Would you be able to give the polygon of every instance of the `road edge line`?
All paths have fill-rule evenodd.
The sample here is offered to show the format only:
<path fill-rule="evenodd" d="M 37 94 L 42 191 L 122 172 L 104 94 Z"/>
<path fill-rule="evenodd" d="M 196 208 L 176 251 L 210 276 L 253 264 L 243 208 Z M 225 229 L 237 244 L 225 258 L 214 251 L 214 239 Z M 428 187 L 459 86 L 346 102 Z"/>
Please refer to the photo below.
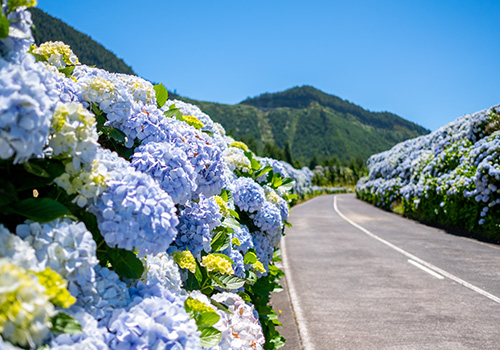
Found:
<path fill-rule="evenodd" d="M 454 275 L 426 261 L 421 259 L 414 255 L 406 251 L 383 239 L 369 231 L 363 227 L 357 224 L 349 219 L 338 210 L 337 203 L 337 195 L 335 195 L 333 201 L 333 207 L 336 213 L 343 219 L 369 236 L 377 240 L 395 250 L 405 256 L 438 273 L 460 284 L 465 287 L 474 291 L 486 297 L 499 304 L 500 304 L 500 298 L 470 283 L 465 281 Z"/>
<path fill-rule="evenodd" d="M 287 287 L 292 309 L 294 314 L 295 320 L 298 330 L 300 342 L 301 342 L 302 350 L 315 350 L 314 346 L 310 339 L 306 324 L 300 304 L 293 282 L 290 269 L 288 264 L 288 260 L 285 241 L 285 237 L 282 237 L 280 246 L 284 272 L 287 283 Z"/>

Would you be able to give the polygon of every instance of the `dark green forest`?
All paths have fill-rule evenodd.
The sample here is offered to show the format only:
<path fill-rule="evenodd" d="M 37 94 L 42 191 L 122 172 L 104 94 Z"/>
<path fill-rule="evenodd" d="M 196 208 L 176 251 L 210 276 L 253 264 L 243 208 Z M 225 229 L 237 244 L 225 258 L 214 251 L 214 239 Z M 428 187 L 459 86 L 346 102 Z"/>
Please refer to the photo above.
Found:
<path fill-rule="evenodd" d="M 256 97 L 249 98 L 235 105 L 198 101 L 170 93 L 170 99 L 176 98 L 197 105 L 215 121 L 223 125 L 229 135 L 246 143 L 258 155 L 285 160 L 298 167 L 305 165 L 312 167 L 319 164 L 327 166 L 339 164 L 353 168 L 353 164 L 362 164 L 370 155 L 386 150 L 399 142 L 430 132 L 424 128 L 389 112 L 372 112 L 336 96 L 325 93 L 311 86 L 300 86 L 276 93 L 265 93 Z M 35 26 L 34 35 L 37 44 L 47 41 L 63 41 L 71 47 L 82 63 L 95 66 L 112 72 L 134 74 L 132 68 L 90 37 L 77 31 L 60 20 L 55 18 L 36 8 L 30 8 Z"/>
<path fill-rule="evenodd" d="M 73 51 L 78 57 L 81 63 L 92 66 L 104 69 L 111 72 L 135 75 L 134 70 L 121 59 L 120 59 L 113 53 L 100 44 L 96 42 L 90 37 L 76 30 L 62 21 L 49 15 L 38 8 L 33 7 L 28 9 L 31 12 L 34 25 L 33 35 L 37 45 L 47 41 L 62 41 L 71 47 Z"/>

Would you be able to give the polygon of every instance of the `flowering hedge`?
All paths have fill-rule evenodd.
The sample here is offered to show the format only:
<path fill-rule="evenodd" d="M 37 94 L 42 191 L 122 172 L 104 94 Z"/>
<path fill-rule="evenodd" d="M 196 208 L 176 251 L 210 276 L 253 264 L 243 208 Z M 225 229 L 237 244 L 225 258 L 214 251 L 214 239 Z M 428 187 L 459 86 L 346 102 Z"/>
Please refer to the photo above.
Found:
<path fill-rule="evenodd" d="M 390 150 L 373 156 L 368 160 L 369 176 L 359 181 L 356 188 L 357 197 L 387 209 L 400 205 L 404 214 L 425 221 L 465 230 L 485 239 L 499 241 L 500 235 L 500 107 L 496 106 L 486 110 L 462 117 L 430 134 L 406 141 L 395 146 Z"/>
<path fill-rule="evenodd" d="M 170 101 L 163 85 L 153 85 L 138 77 L 112 73 L 80 64 L 68 46 L 60 42 L 49 42 L 36 47 L 31 36 L 31 18 L 25 7 L 35 5 L 31 0 L 3 0 L 0 18 L 0 349 L 276 349 L 285 341 L 276 330 L 277 315 L 268 304 L 270 292 L 281 289 L 278 282 L 283 273 L 275 265 L 277 247 L 287 222 L 290 201 L 310 189 L 312 174 L 308 169 L 298 170 L 283 162 L 255 156 L 245 145 L 226 136 L 224 129 L 196 107 L 179 101 Z"/>

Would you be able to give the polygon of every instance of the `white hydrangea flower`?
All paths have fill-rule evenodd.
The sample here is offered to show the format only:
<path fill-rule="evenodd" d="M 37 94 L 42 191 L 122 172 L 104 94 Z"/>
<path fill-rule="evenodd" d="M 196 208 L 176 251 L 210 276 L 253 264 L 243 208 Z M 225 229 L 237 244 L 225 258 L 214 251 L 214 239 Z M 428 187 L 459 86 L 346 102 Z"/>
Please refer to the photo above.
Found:
<path fill-rule="evenodd" d="M 40 270 L 36 256 L 35 251 L 28 243 L 23 241 L 19 236 L 13 234 L 6 228 L 0 224 L 0 258 L 9 258 L 12 263 L 25 269 L 34 270 Z"/>
<path fill-rule="evenodd" d="M 251 163 L 249 159 L 244 155 L 244 151 L 242 149 L 234 147 L 228 147 L 223 154 L 225 160 L 230 170 L 233 171 L 237 169 L 243 172 L 249 172 L 251 168 Z"/>
<path fill-rule="evenodd" d="M 0 258 L 0 333 L 3 339 L 20 346 L 33 348 L 41 345 L 44 339 L 48 336 L 51 325 L 50 318 L 55 315 L 55 309 L 48 296 L 45 292 L 45 288 L 39 283 L 37 276 L 14 264 L 5 258 Z"/>
<path fill-rule="evenodd" d="M 31 51 L 35 54 L 43 57 L 48 63 L 57 68 L 63 68 L 69 65 L 73 65 L 72 66 L 80 64 L 78 57 L 74 54 L 69 45 L 67 45 L 60 41 L 49 41 L 44 43 L 43 43 L 38 47 L 34 47 Z"/>
<path fill-rule="evenodd" d="M 253 306 L 248 304 L 239 296 L 233 293 L 224 292 L 213 295 L 212 299 L 227 306 L 232 311 L 232 315 L 216 308 L 217 313 L 220 315 L 220 319 L 213 327 L 222 332 L 222 338 L 220 343 L 209 349 L 214 350 L 236 349 L 249 350 L 262 349 L 265 342 L 265 338 L 259 322 L 255 315 Z"/>
<path fill-rule="evenodd" d="M 96 156 L 98 145 L 98 136 L 96 126 L 96 121 L 94 115 L 84 108 L 82 104 L 75 102 L 58 103 L 51 123 L 52 124 L 51 133 L 49 137 L 49 145 L 54 156 L 62 155 L 71 156 L 74 168 L 78 171 L 82 164 L 91 163 Z"/>

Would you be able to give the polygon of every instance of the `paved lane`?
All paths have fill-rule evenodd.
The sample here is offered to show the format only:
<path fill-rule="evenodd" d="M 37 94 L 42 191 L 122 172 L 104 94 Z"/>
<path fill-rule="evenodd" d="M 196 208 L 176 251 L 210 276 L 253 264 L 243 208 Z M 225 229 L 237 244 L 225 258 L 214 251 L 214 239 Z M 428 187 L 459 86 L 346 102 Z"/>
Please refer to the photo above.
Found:
<path fill-rule="evenodd" d="M 500 349 L 500 254 L 500 247 L 446 234 L 441 230 L 425 226 L 378 209 L 355 199 L 353 195 L 337 195 L 336 204 L 338 212 L 334 211 L 334 196 L 321 196 L 293 208 L 290 219 L 293 227 L 288 229 L 283 245 L 289 288 L 301 332 L 302 340 L 307 350 L 336 349 Z M 435 268 L 427 272 L 422 264 Z"/>

